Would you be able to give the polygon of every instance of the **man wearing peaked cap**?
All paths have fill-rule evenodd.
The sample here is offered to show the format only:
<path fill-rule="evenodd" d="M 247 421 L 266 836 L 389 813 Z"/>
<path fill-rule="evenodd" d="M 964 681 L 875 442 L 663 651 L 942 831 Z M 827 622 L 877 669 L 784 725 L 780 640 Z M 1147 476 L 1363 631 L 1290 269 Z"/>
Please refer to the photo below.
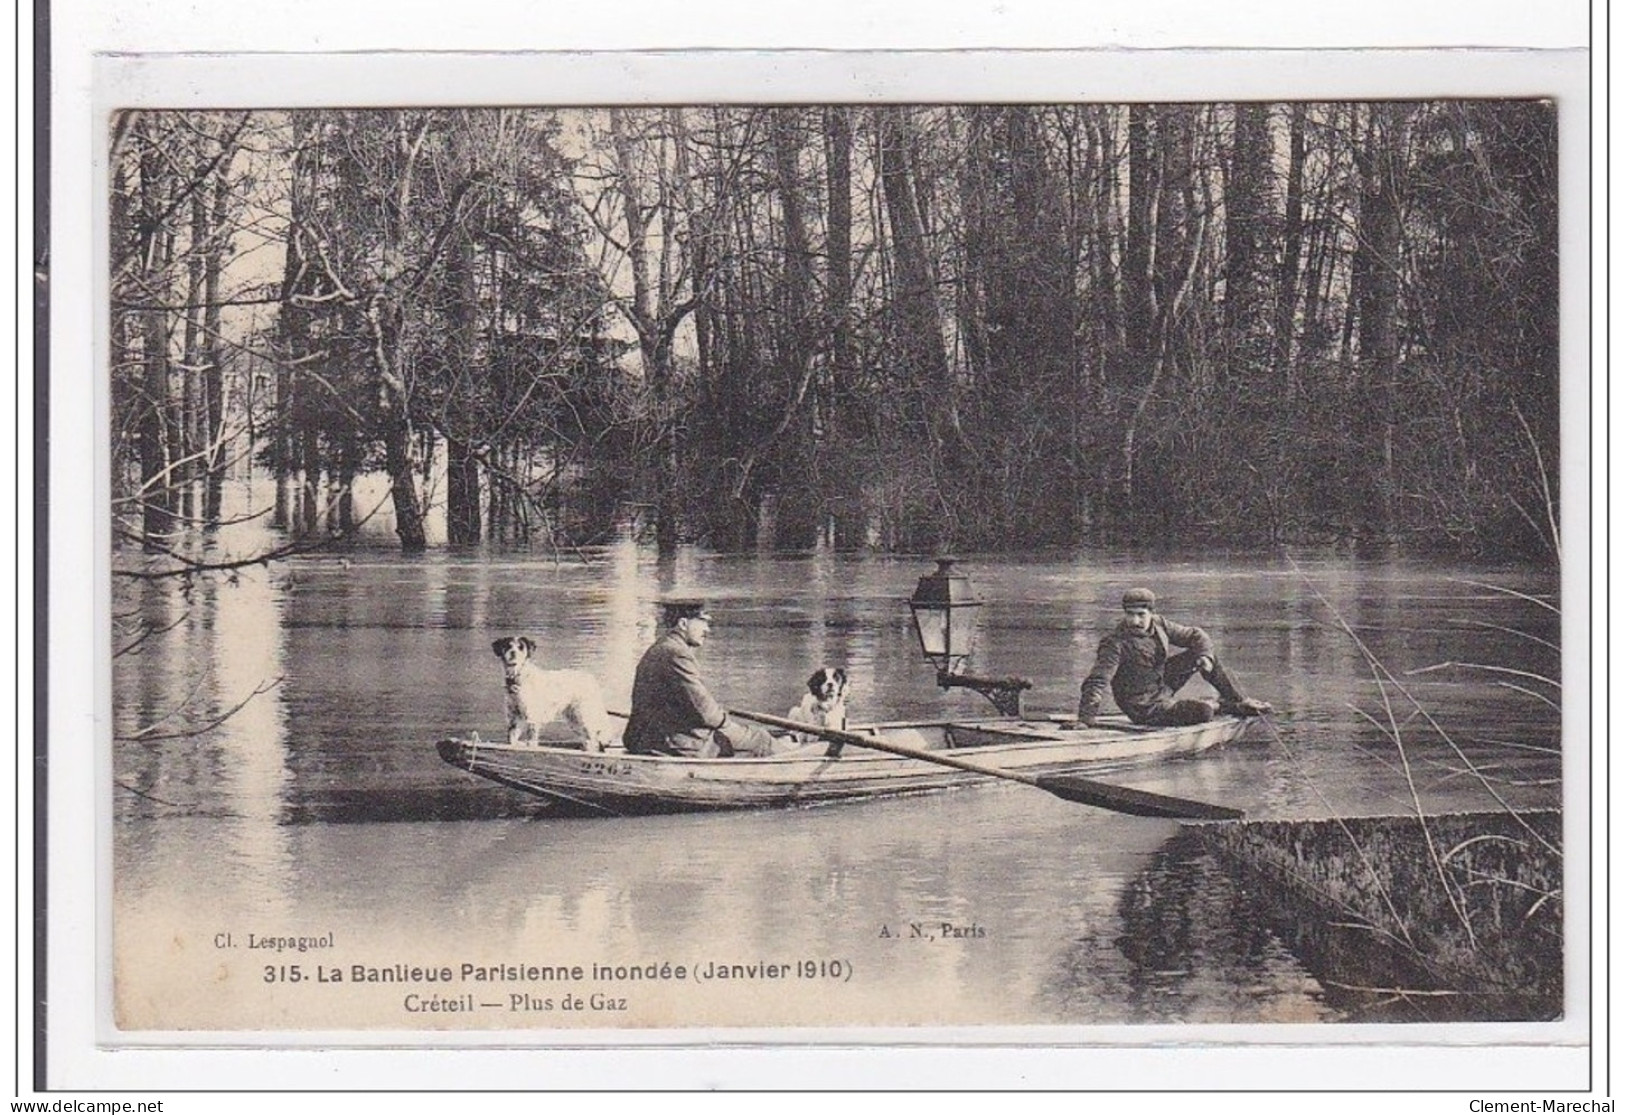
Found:
<path fill-rule="evenodd" d="M 704 600 L 673 597 L 660 603 L 665 633 L 642 656 L 635 675 L 629 719 L 623 741 L 628 752 L 678 754 L 706 757 L 725 757 L 737 754 L 764 755 L 772 752 L 772 738 L 761 728 L 735 721 L 713 697 L 701 679 L 695 652 L 704 645 L 709 635 L 712 617 Z"/>
<path fill-rule="evenodd" d="M 1218 715 L 1255 716 L 1272 711 L 1268 704 L 1245 697 L 1216 657 L 1212 640 L 1201 628 L 1173 623 L 1156 613 L 1156 596 L 1149 588 L 1135 587 L 1122 596 L 1123 619 L 1100 641 L 1094 666 L 1081 688 L 1078 720 L 1091 725 L 1101 715 L 1108 689 L 1123 712 L 1134 722 L 1158 727 L 1202 723 Z M 1179 691 L 1198 673 L 1219 693 L 1217 706 L 1207 698 L 1177 698 Z"/>
<path fill-rule="evenodd" d="M 661 601 L 662 616 L 668 627 L 674 627 L 679 620 L 688 619 L 700 619 L 709 624 L 713 618 L 704 600 L 692 598 L 675 598 Z"/>

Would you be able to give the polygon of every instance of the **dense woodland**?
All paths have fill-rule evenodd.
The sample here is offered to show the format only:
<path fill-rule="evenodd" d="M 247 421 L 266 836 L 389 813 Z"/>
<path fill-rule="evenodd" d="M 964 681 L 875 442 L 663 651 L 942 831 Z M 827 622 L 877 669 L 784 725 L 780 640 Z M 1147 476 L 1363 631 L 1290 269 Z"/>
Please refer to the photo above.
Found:
<path fill-rule="evenodd" d="M 225 484 L 263 479 L 268 513 L 291 540 L 341 540 L 386 505 L 405 551 L 423 551 L 440 514 L 450 543 L 592 544 L 630 520 L 660 546 L 1024 549 L 1130 542 L 1371 541 L 1555 557 L 1558 371 L 1556 113 L 1547 102 L 858 106 L 118 113 L 111 123 L 110 197 L 113 487 L 119 539 L 147 550 L 183 552 L 220 522 Z M 384 505 L 365 506 L 355 482 L 387 476 Z"/>

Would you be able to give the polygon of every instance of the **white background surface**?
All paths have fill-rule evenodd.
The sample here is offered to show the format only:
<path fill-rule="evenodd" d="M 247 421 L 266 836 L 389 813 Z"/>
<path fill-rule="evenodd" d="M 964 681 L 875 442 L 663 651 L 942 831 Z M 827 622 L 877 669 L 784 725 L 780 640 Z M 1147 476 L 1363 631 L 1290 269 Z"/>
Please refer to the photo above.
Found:
<path fill-rule="evenodd" d="M 92 1088 L 161 1089 L 167 1111 L 344 1110 L 343 1102 L 281 1096 L 235 1096 L 219 1102 L 169 1092 L 181 1088 L 416 1088 L 837 1087 L 1138 1089 L 1514 1087 L 1523 1082 L 1583 1079 L 1588 1056 L 1580 1046 L 1277 1048 L 1096 1049 L 936 1048 L 498 1052 L 106 1051 L 92 1039 L 95 941 L 92 745 L 96 728 L 86 696 L 99 509 L 91 505 L 95 371 L 88 342 L 98 306 L 90 236 L 101 209 L 91 175 L 95 121 L 108 93 L 95 87 L 94 53 L 583 50 L 730 48 L 872 49 L 1294 47 L 1582 47 L 1588 42 L 1589 10 L 1573 0 L 1551 3 L 1141 3 L 1129 4 L 856 2 L 780 5 L 717 2 L 564 4 L 268 2 L 58 3 L 53 11 L 56 235 L 53 240 L 52 635 L 53 771 L 53 1086 L 78 1094 Z M 180 103 L 204 103 L 234 86 L 248 104 L 287 104 L 331 99 L 335 83 L 349 102 L 487 100 L 479 90 L 506 82 L 532 91 L 548 84 L 536 60 L 508 60 L 459 70 L 458 60 L 379 59 L 352 61 L 282 59 L 166 68 L 139 62 L 121 67 L 124 94 L 144 81 Z M 791 96 L 819 69 L 863 69 L 840 58 L 771 60 L 759 71 L 726 56 L 624 64 L 617 76 L 640 89 L 676 82 L 686 100 L 775 81 Z M 1235 89 L 1292 69 L 1292 59 L 1258 59 L 1231 69 L 1204 57 L 1116 56 L 1090 70 L 1096 96 L 1162 82 L 1214 97 L 1221 77 Z M 958 101 L 1000 82 L 1000 66 L 922 57 L 890 61 L 868 70 L 866 93 L 911 93 L 938 82 Z M 1467 1110 L 1470 1093 L 1451 1096 L 1316 1096 L 1316 1109 Z M 23 947 L 18 1016 L 20 1085 L 25 1092 L 31 1075 L 28 951 Z M 1363 59 L 1318 59 L 1298 77 L 1323 93 L 1339 72 L 1360 73 Z M 1101 1098 L 1098 1102 L 1172 1110 L 1214 1102 L 1168 1094 Z M 1417 81 L 1447 92 L 1458 74 L 1447 58 L 1423 57 Z M 618 86 L 601 61 L 583 63 L 580 100 Z M 1304 1098 L 1232 1097 L 1252 1110 L 1302 1110 Z M 31 913 L 25 842 L 17 933 L 26 947 Z M 535 1096 L 482 1097 L 481 1110 L 535 1109 Z M 26 799 L 30 775 L 25 705 L 16 772 Z M 411 1111 L 458 1101 L 397 1095 L 388 1104 Z M 35 447 L 20 412 L 19 449 L 25 476 Z M 1575 493 L 1573 470 L 1588 463 L 1565 453 L 1565 494 Z M 32 686 L 27 652 L 19 656 L 19 692 Z M 1487 1097 L 1504 1100 L 1554 1094 L 1530 1090 Z M 1585 662 L 1586 647 L 1565 635 L 1565 648 Z M 33 824 L 24 800 L 18 830 L 26 836 Z M 1042 81 L 1041 65 L 1027 65 L 1024 80 Z M 1166 1041 L 1212 1040 L 1185 1030 Z M 18 384 L 26 391 L 30 364 L 24 354 Z M 1493 55 L 1464 66 L 1498 69 Z M 1603 393 L 1590 417 L 1599 422 L 1606 410 Z M 20 523 L 19 547 L 26 554 L 30 532 Z M 31 97 L 22 89 L 24 134 Z M 1502 55 L 1510 73 L 1527 64 Z"/>
<path fill-rule="evenodd" d="M 1561 48 L 1587 45 L 1589 11 L 1574 0 L 1538 3 L 1521 0 L 1383 0 L 1326 4 L 1302 0 L 1081 3 L 1058 0 L 829 0 L 817 3 L 768 3 L 761 0 L 687 0 L 681 3 L 623 0 L 588 3 L 446 3 L 404 0 L 386 4 L 303 0 L 251 4 L 209 3 L 198 0 L 85 0 L 56 6 L 56 28 L 90 49 L 157 51 L 288 51 L 545 49 L 600 50 L 726 48 L 898 49 L 1134 47 L 1367 47 L 1468 46 Z"/>

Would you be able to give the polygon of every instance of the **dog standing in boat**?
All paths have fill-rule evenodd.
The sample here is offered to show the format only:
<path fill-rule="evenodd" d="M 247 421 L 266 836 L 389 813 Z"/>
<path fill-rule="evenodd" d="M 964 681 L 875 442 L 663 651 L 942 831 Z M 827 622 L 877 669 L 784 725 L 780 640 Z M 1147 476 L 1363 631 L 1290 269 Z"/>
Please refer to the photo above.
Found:
<path fill-rule="evenodd" d="M 534 660 L 536 644 L 525 635 L 498 638 L 492 644 L 492 650 L 504 665 L 509 744 L 540 744 L 540 727 L 556 720 L 562 720 L 573 728 L 588 751 L 602 751 L 613 733 L 597 678 L 583 670 L 544 670 Z"/>
<path fill-rule="evenodd" d="M 849 680 L 843 668 L 823 666 L 814 671 L 807 681 L 807 692 L 796 706 L 789 711 L 786 718 L 802 723 L 843 731 L 847 728 L 848 714 L 847 703 Z M 829 758 L 839 757 L 841 744 L 832 741 L 826 753 Z M 801 733 L 805 738 L 799 742 L 811 742 L 817 738 Z"/>

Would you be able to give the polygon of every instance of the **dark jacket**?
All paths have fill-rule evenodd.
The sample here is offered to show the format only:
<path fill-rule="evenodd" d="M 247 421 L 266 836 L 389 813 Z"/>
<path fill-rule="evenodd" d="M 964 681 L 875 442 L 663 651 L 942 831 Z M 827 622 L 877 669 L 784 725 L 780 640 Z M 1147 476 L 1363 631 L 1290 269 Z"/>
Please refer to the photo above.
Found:
<path fill-rule="evenodd" d="M 1079 719 L 1089 720 L 1101 713 L 1108 687 L 1118 706 L 1133 719 L 1141 717 L 1160 701 L 1171 696 L 1166 683 L 1165 668 L 1175 646 L 1194 658 L 1213 654 L 1213 642 L 1201 628 L 1170 623 L 1160 615 L 1153 615 L 1150 629 L 1142 633 L 1130 627 L 1125 619 L 1100 641 L 1093 669 L 1083 683 L 1080 698 Z"/>
<path fill-rule="evenodd" d="M 637 666 L 631 700 L 630 718 L 624 734 L 624 745 L 629 752 L 673 751 L 672 738 L 679 736 L 701 737 L 721 726 L 726 718 L 726 712 L 711 695 L 699 676 L 698 665 L 692 649 L 678 632 L 670 631 L 647 650 Z M 678 745 L 675 750 L 688 750 L 692 748 Z"/>

